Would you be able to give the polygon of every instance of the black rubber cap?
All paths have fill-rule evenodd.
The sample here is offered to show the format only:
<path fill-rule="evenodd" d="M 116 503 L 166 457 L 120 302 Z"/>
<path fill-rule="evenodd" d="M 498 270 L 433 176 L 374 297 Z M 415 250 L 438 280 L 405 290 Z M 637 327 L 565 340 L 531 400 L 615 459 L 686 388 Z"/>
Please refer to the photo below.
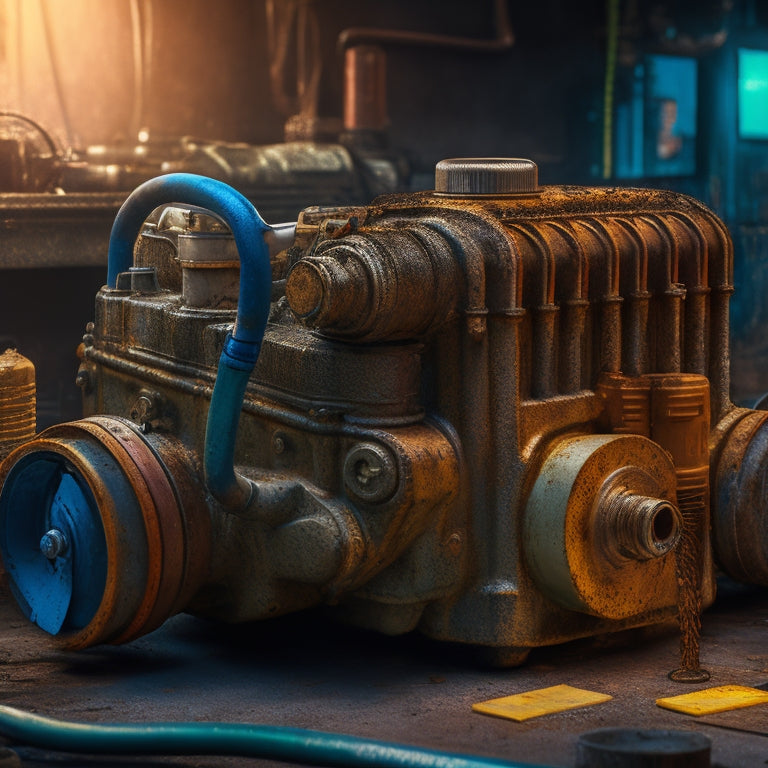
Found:
<path fill-rule="evenodd" d="M 576 768 L 710 768 L 711 741 L 705 736 L 692 731 L 646 730 L 623 728 L 606 728 L 582 734 L 577 743 Z"/>

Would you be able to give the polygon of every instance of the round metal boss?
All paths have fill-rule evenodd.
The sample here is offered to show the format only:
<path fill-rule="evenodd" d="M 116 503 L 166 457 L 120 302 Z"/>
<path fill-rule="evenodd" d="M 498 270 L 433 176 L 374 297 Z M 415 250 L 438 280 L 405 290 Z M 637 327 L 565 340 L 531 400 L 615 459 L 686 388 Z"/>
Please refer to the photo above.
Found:
<path fill-rule="evenodd" d="M 435 174 L 435 192 L 442 194 L 472 196 L 489 196 L 523 194 L 532 194 L 538 190 L 538 170 L 536 164 L 531 160 L 519 158 L 452 158 L 437 162 Z"/>

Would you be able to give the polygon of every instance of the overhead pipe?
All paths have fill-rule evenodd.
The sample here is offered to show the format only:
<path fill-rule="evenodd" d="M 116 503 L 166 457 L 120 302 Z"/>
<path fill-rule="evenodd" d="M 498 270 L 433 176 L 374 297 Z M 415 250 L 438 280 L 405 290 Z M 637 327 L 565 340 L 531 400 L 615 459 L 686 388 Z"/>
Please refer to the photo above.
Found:
<path fill-rule="evenodd" d="M 344 58 L 344 130 L 350 133 L 369 133 L 374 135 L 383 132 L 389 124 L 387 104 L 387 62 L 385 49 L 397 46 L 423 48 L 434 48 L 440 50 L 495 53 L 508 51 L 516 41 L 510 23 L 507 5 L 509 0 L 492 0 L 495 33 L 492 39 L 473 38 L 435 33 L 393 29 L 357 27 L 342 30 L 337 41 L 337 50 Z"/>
<path fill-rule="evenodd" d="M 342 31 L 338 38 L 337 47 L 340 52 L 344 52 L 351 48 L 364 45 L 396 45 L 420 47 L 430 47 L 446 50 L 461 50 L 481 52 L 504 52 L 513 46 L 515 38 L 509 20 L 507 0 L 493 0 L 495 35 L 490 39 L 472 38 L 425 32 L 374 28 L 349 28 Z"/>

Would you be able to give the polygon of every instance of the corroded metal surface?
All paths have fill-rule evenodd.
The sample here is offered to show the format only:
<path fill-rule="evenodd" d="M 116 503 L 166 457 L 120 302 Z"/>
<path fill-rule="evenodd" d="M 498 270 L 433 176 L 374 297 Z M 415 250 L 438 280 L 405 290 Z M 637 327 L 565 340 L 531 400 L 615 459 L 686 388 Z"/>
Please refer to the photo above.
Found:
<path fill-rule="evenodd" d="M 345 342 L 387 342 L 419 335 L 433 339 L 424 356 L 439 372 L 429 390 L 428 410 L 445 414 L 460 436 L 468 469 L 468 485 L 462 503 L 471 510 L 475 584 L 456 601 L 427 608 L 421 627 L 430 634 L 515 648 L 555 641 L 556 636 L 586 633 L 584 616 L 559 614 L 550 601 L 541 599 L 518 555 L 528 557 L 546 537 L 538 504 L 526 517 L 525 500 L 538 482 L 543 487 L 569 487 L 585 466 L 566 448 L 562 465 L 549 479 L 545 460 L 563 436 L 576 441 L 605 431 L 649 436 L 660 453 L 673 449 L 650 405 L 651 374 L 663 374 L 671 381 L 694 373 L 711 384 L 711 407 L 717 420 L 731 409 L 728 393 L 727 306 L 730 290 L 731 246 L 725 227 L 710 213 L 690 199 L 659 191 L 565 188 L 537 188 L 518 195 L 426 194 L 381 198 L 371 207 L 322 217 L 322 211 L 305 211 L 297 231 L 298 242 L 309 246 L 288 274 L 287 299 L 306 324 Z M 586 499 L 572 541 L 563 538 L 562 568 L 537 571 L 564 584 L 545 588 L 550 597 L 596 571 L 586 562 L 606 560 L 607 546 L 594 543 L 593 504 Z M 627 584 L 672 610 L 678 594 L 672 557 L 649 563 L 630 558 L 636 571 Z M 610 606 L 604 614 L 636 623 L 659 620 L 635 604 L 622 600 L 618 572 L 595 590 Z M 579 480 L 594 493 L 621 466 L 648 463 L 617 454 L 612 462 L 597 462 L 591 478 Z M 662 509 L 676 509 L 678 485 L 686 482 L 687 457 L 680 456 L 675 480 L 663 482 Z M 619 419 L 599 383 L 612 375 L 630 398 Z M 705 544 L 696 569 L 708 603 L 713 597 L 711 561 Z M 695 422 L 677 438 L 706 448 L 707 427 Z M 706 530 L 706 488 L 699 513 L 686 529 Z M 570 601 L 584 611 L 584 594 Z M 577 553 L 580 545 L 593 552 L 593 559 Z M 666 581 L 656 572 L 664 560 Z M 327 235 L 330 218 L 338 222 Z"/>
<path fill-rule="evenodd" d="M 32 362 L 14 350 L 7 349 L 0 356 L 0 460 L 4 459 L 13 447 L 32 438 L 35 431 L 35 407 L 36 401 L 35 370 Z"/>
<path fill-rule="evenodd" d="M 603 618 L 622 620 L 674 604 L 676 593 L 673 559 L 668 556 L 673 548 L 659 533 L 660 516 L 669 515 L 671 527 L 677 528 L 679 513 L 673 503 L 675 484 L 674 467 L 667 454 L 651 441 L 640 436 L 620 435 L 579 435 L 568 437 L 555 443 L 539 473 L 525 507 L 523 537 L 526 561 L 536 584 L 550 599 L 567 608 Z M 654 584 L 653 590 L 638 589 L 638 584 Z M 642 507 L 649 508 L 650 515 L 643 515 Z"/>
<path fill-rule="evenodd" d="M 668 621 L 677 614 L 679 583 L 683 583 L 681 623 L 692 628 L 686 648 L 695 642 L 699 610 L 715 598 L 709 510 L 731 509 L 735 524 L 723 523 L 723 550 L 743 550 L 740 517 L 748 502 L 734 473 L 740 445 L 759 453 L 755 429 L 742 429 L 728 393 L 728 302 L 731 291 L 732 247 L 725 227 L 710 211 L 686 196 L 660 191 L 536 186 L 528 164 L 504 164 L 498 172 L 526 175 L 499 188 L 524 191 L 501 195 L 468 189 L 379 197 L 368 207 L 306 209 L 297 224 L 294 244 L 274 256 L 271 318 L 243 400 L 234 463 L 249 492 L 236 510 L 201 489 L 207 413 L 221 349 L 235 316 L 232 249 L 226 233 L 199 227 L 199 213 L 170 208 L 171 227 L 150 226 L 137 249 L 139 270 L 123 274 L 97 294 L 95 318 L 83 340 L 79 377 L 87 413 L 100 417 L 68 428 L 98 434 L 98 446 L 122 467 L 150 553 L 128 614 L 108 636 L 127 640 L 181 609 L 233 622 L 260 619 L 323 604 L 346 621 L 394 635 L 416 629 L 434 638 L 479 647 L 497 664 L 521 663 L 531 648 Z M 192 261 L 204 273 L 226 272 L 226 302 L 215 282 L 185 289 L 183 272 Z M 174 530 L 199 530 L 203 517 L 210 526 L 210 551 L 173 543 Z M 178 587 L 181 561 L 196 575 L 187 591 Z M 85 483 L 98 471 L 94 464 L 79 464 Z"/>
<path fill-rule="evenodd" d="M 718 560 L 736 579 L 768 585 L 768 555 L 765 544 L 768 539 L 768 516 L 765 512 L 768 499 L 765 481 L 766 441 L 768 437 L 766 422 L 768 415 L 765 411 L 753 411 L 745 409 L 735 409 L 733 416 L 723 427 L 723 438 L 719 445 L 721 449 L 715 468 L 718 494 L 713 519 L 713 533 Z"/>
<path fill-rule="evenodd" d="M 61 195 L 30 193 L 28 194 L 0 194 L 0 218 L 4 245 L 0 258 L 0 269 L 48 268 L 61 266 L 74 267 L 102 265 L 106 263 L 105 254 L 112 222 L 126 194 L 117 193 L 80 193 Z"/>

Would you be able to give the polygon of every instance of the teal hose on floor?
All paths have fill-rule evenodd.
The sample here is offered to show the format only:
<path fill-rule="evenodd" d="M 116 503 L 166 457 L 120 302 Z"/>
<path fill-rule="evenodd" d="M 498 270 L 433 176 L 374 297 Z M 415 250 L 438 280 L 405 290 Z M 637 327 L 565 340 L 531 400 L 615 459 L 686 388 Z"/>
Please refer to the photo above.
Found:
<path fill-rule="evenodd" d="M 394 744 L 344 735 L 277 726 L 200 722 L 132 724 L 110 724 L 76 723 L 49 718 L 0 705 L 0 735 L 12 740 L 14 744 L 56 751 L 86 754 L 141 755 L 224 755 L 251 757 L 324 766 L 342 766 L 364 768 L 545 768 L 547 767 L 474 756 L 468 756 Z"/>

